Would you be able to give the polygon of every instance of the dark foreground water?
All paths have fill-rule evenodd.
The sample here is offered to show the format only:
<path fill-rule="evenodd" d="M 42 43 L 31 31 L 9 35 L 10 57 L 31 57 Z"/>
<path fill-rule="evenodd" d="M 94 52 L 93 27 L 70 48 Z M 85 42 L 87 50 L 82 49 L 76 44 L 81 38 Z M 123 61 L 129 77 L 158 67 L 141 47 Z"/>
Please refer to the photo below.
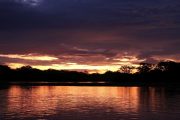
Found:
<path fill-rule="evenodd" d="M 12 86 L 11 87 L 0 89 L 0 120 L 10 120 L 8 119 L 17 120 L 133 120 L 137 119 L 144 120 L 180 120 L 180 88 L 176 87 L 91 87 L 55 86 L 32 86 L 28 87 Z"/>

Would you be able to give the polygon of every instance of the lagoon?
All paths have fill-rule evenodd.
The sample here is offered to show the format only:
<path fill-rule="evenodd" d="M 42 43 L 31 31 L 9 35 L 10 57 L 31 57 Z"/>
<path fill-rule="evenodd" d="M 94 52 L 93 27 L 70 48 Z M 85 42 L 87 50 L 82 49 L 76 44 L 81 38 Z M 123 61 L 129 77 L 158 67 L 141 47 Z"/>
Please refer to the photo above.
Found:
<path fill-rule="evenodd" d="M 99 119 L 106 120 L 176 120 L 180 119 L 180 88 L 176 87 L 165 86 L 147 87 L 128 87 L 94 86 L 36 86 L 26 86 L 10 85 L 12 86 L 1 88 L 0 91 L 0 120 L 101 120 Z"/>

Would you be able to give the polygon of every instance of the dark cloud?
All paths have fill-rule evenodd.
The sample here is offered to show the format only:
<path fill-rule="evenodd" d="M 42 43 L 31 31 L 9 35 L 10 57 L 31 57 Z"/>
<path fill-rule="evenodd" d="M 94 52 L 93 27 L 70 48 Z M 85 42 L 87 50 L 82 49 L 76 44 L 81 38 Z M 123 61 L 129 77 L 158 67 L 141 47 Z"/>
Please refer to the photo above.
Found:
<path fill-rule="evenodd" d="M 40 5 L 31 7 L 25 4 L 14 2 L 18 0 L 7 0 L 5 1 L 1 1 L 0 7 L 1 13 L 1 23 L 2 29 L 25 28 L 23 29 L 32 28 L 60 28 L 58 29 L 65 28 L 77 28 L 78 26 L 87 28 L 93 26 L 101 27 L 118 26 L 125 26 L 155 24 L 153 25 L 161 24 L 168 21 L 171 22 L 179 22 L 175 20 L 179 17 L 180 8 L 179 10 L 180 3 L 176 0 L 171 1 L 165 0 L 150 0 L 152 1 L 145 0 L 141 0 L 135 1 L 131 0 L 121 1 L 113 0 L 109 1 L 109 0 L 105 1 L 99 0 L 61 0 L 63 1 L 55 0 L 43 0 Z"/>
<path fill-rule="evenodd" d="M 91 64 L 101 60 L 103 63 L 103 60 L 115 58 L 119 55 L 127 54 L 136 56 L 140 59 L 145 59 L 148 61 L 155 62 L 154 56 L 170 56 L 178 60 L 180 58 L 176 57 L 180 52 L 179 45 L 180 47 L 180 21 L 179 23 L 180 15 L 180 0 L 41 0 L 35 4 L 30 0 L 25 3 L 21 0 L 0 0 L 0 54 L 20 54 L 37 53 L 45 55 L 54 55 L 60 58 L 64 56 L 76 56 L 75 60 L 69 59 L 72 61 L 78 61 L 81 63 L 89 61 L 88 56 L 93 57 L 91 60 Z M 102 56 L 97 58 L 93 56 Z M 62 60 L 66 61 L 67 57 Z M 6 61 L 5 59 L 0 61 Z"/>

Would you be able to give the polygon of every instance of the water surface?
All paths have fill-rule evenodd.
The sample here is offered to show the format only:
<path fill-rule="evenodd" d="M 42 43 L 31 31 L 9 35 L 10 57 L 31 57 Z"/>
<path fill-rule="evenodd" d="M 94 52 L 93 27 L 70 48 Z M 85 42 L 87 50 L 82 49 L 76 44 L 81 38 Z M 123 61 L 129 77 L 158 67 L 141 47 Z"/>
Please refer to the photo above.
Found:
<path fill-rule="evenodd" d="M 5 89 L 0 89 L 0 120 L 64 120 L 97 120 L 133 120 L 137 119 L 144 120 L 180 120 L 180 89 L 171 87 L 85 87 L 77 86 L 79 87 L 71 86 L 30 86 L 26 87 L 18 86 L 11 86 Z"/>

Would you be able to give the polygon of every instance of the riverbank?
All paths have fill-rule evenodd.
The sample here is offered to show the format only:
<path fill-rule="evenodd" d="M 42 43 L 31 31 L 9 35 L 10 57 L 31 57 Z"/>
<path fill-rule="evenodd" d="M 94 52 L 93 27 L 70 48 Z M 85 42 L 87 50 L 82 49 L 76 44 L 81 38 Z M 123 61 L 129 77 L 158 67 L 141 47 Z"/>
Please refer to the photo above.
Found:
<path fill-rule="evenodd" d="M 97 82 L 93 82 L 87 81 L 89 82 L 12 82 L 0 83 L 0 87 L 3 86 L 19 85 L 20 86 L 180 86 L 180 82 L 176 82 L 170 83 L 171 82 L 166 83 L 160 82 L 155 83 L 135 82 L 129 82 L 131 83 L 123 82 L 107 82 L 101 81 Z"/>

